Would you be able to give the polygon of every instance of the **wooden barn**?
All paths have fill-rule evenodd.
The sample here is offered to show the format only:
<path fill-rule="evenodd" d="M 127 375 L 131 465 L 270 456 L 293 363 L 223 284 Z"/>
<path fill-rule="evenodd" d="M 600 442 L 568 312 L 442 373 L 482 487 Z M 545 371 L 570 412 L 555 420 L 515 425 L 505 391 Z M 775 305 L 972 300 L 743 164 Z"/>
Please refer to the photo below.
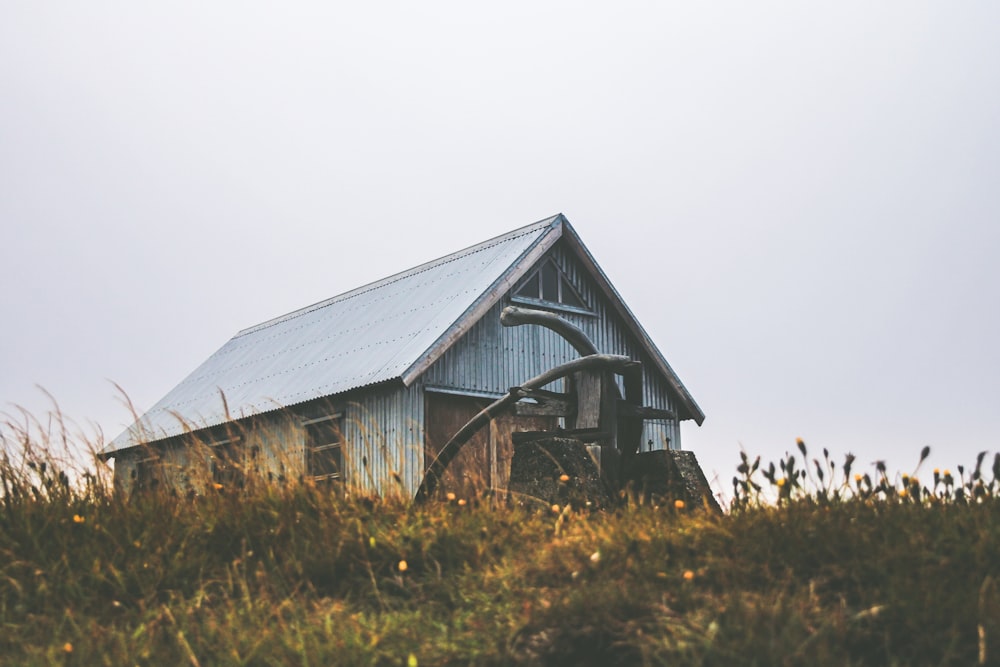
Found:
<path fill-rule="evenodd" d="M 338 484 L 370 493 L 403 492 L 412 496 L 439 448 L 480 409 L 521 382 L 580 356 L 565 338 L 542 326 L 502 327 L 499 314 L 506 306 L 515 305 L 554 313 L 582 330 L 602 353 L 627 356 L 642 363 L 642 402 L 666 418 L 645 420 L 642 425 L 641 450 L 681 449 L 680 420 L 703 421 L 703 413 L 563 215 L 557 215 L 332 298 L 240 331 L 101 452 L 105 458 L 115 458 L 115 484 L 126 493 L 163 485 L 179 490 L 197 490 L 207 485 L 243 485 L 252 479 L 276 482 L 302 480 Z M 506 414 L 478 434 L 449 474 L 475 477 L 479 483 L 504 489 L 510 472 L 511 433 L 559 427 L 559 417 Z"/>

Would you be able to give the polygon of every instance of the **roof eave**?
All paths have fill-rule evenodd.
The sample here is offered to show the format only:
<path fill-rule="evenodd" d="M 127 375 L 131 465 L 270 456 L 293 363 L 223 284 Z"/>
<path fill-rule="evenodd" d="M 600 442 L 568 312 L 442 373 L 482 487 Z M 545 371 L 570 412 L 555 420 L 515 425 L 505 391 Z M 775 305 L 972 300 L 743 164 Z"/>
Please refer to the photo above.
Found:
<path fill-rule="evenodd" d="M 562 225 L 567 221 L 561 213 L 553 217 L 548 230 L 541 236 L 505 270 L 499 278 L 439 337 L 436 342 L 410 366 L 400 377 L 405 386 L 409 386 L 432 365 L 500 300 L 560 238 L 562 233 Z"/>

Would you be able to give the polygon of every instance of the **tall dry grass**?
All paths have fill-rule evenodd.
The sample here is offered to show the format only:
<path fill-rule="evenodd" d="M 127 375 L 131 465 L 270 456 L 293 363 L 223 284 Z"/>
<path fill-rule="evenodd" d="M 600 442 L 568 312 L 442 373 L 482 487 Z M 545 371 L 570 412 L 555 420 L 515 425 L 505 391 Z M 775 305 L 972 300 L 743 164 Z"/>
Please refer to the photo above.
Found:
<path fill-rule="evenodd" d="M 162 665 L 369 664 L 794 665 L 945 665 L 996 664 L 1000 655 L 1000 600 L 995 583 L 1000 574 L 1000 480 L 985 454 L 967 468 L 902 477 L 817 456 L 817 468 L 805 449 L 772 467 L 747 459 L 738 462 L 736 503 L 721 517 L 674 505 L 629 505 L 606 512 L 579 512 L 570 507 L 495 507 L 466 496 L 416 507 L 403 499 L 339 493 L 309 484 L 263 484 L 193 493 L 115 494 L 105 473 L 82 469 L 60 453 L 63 442 L 79 449 L 56 428 L 48 441 L 7 423 L 0 477 L 0 664 Z"/>

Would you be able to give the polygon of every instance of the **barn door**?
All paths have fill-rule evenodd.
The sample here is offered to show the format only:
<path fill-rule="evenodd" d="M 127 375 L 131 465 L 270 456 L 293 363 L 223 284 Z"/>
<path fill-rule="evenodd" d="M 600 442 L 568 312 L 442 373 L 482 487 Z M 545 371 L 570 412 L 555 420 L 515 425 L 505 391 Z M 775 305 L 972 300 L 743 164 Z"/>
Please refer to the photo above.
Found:
<path fill-rule="evenodd" d="M 551 430 L 555 428 L 557 419 L 548 417 L 516 417 L 511 414 L 504 414 L 478 432 L 463 448 L 458 457 L 451 462 L 439 486 L 442 490 L 465 494 L 491 489 L 504 490 L 507 486 L 513 449 L 511 431 Z M 439 451 L 457 431 L 492 401 L 488 399 L 432 392 L 427 392 L 425 407 L 425 468 L 433 461 Z"/>

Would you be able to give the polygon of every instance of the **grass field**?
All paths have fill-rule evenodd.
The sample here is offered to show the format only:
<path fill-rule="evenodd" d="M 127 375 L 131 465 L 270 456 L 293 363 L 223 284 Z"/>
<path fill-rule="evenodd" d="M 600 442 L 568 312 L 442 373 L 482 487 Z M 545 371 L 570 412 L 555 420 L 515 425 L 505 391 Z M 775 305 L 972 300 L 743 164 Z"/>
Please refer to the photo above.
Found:
<path fill-rule="evenodd" d="M 855 471 L 824 456 L 813 462 L 805 449 L 772 467 L 739 461 L 732 509 L 721 516 L 665 501 L 659 506 L 630 502 L 613 511 L 587 513 L 567 507 L 496 507 L 469 497 L 418 506 L 404 501 L 338 496 L 304 485 L 239 492 L 228 489 L 190 498 L 164 496 L 116 497 L 99 477 L 66 474 L 48 444 L 9 441 L 0 472 L 0 664 L 159 665 L 642 665 L 1000 665 L 1000 460 L 975 462 L 966 470 L 891 477 L 879 468 Z"/>

